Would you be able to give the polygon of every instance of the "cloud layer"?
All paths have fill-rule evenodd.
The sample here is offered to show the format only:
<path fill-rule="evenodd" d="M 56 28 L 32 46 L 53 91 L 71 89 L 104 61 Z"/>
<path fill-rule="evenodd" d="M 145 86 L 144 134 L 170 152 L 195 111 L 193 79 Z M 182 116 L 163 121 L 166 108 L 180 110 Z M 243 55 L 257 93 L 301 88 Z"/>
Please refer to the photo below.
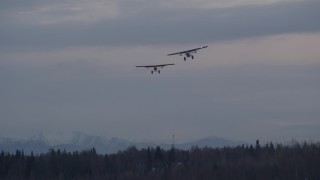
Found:
<path fill-rule="evenodd" d="M 175 6 L 172 8 L 166 8 L 163 6 L 156 8 L 150 3 L 143 4 L 147 7 L 140 9 L 136 7 L 139 1 L 130 2 L 115 2 L 111 1 L 105 4 L 100 1 L 94 1 L 91 3 L 87 3 L 80 1 L 77 6 L 54 7 L 57 5 L 47 5 L 48 8 L 43 7 L 37 10 L 31 10 L 30 12 L 18 11 L 18 13 L 14 13 L 15 7 L 3 14 L 0 32 L 0 49 L 14 49 L 61 48 L 71 46 L 126 46 L 178 44 L 207 43 L 217 41 L 221 41 L 289 33 L 295 33 L 318 32 L 320 29 L 320 24 L 316 22 L 320 16 L 320 2 L 316 1 L 288 2 L 273 3 L 266 5 L 253 5 L 239 6 L 224 8 L 210 8 L 206 9 L 198 8 L 181 8 Z M 75 1 L 70 1 L 71 5 Z"/>
<path fill-rule="evenodd" d="M 94 0 L 90 1 L 80 0 L 2 0 L 0 4 L 0 114 L 1 121 L 0 136 L 16 135 L 25 136 L 35 132 L 80 131 L 90 134 L 108 134 L 129 139 L 133 137 L 152 140 L 171 138 L 173 133 L 179 139 L 196 138 L 214 135 L 252 141 L 258 138 L 266 140 L 310 139 L 319 140 L 320 95 L 319 76 L 320 16 L 320 2 L 315 0 L 294 1 L 284 0 L 219 0 L 215 1 L 203 0 Z M 197 55 L 195 60 L 185 62 L 178 56 L 167 57 L 166 54 L 199 45 L 210 45 Z M 151 76 L 146 69 L 136 69 L 135 65 L 166 63 L 176 63 L 176 66 L 165 69 L 161 75 Z"/>

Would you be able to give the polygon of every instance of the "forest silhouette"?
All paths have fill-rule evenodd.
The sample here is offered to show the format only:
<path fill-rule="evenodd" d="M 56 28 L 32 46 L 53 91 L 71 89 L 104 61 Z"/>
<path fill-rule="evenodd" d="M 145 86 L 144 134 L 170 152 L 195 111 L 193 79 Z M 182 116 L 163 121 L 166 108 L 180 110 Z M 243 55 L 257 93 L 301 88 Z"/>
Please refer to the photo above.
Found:
<path fill-rule="evenodd" d="M 26 155 L 22 150 L 17 150 L 16 153 L 11 154 L 7 152 L 1 151 L 0 156 L 0 179 L 26 179 L 30 180 L 43 179 L 55 180 L 66 179 L 78 179 L 83 180 L 88 179 L 101 180 L 99 179 L 122 180 L 208 180 L 258 180 L 290 180 L 313 180 L 320 179 L 320 144 L 309 142 L 300 143 L 293 141 L 287 145 L 268 143 L 261 145 L 257 139 L 255 145 L 244 145 L 233 147 L 214 148 L 208 147 L 200 148 L 195 146 L 188 150 L 175 149 L 173 145 L 171 149 L 165 150 L 159 147 L 151 147 L 142 149 L 138 149 L 133 146 L 114 154 L 98 154 L 94 148 L 84 151 L 66 152 L 68 151 L 57 149 L 58 150 L 50 149 L 47 153 Z"/>

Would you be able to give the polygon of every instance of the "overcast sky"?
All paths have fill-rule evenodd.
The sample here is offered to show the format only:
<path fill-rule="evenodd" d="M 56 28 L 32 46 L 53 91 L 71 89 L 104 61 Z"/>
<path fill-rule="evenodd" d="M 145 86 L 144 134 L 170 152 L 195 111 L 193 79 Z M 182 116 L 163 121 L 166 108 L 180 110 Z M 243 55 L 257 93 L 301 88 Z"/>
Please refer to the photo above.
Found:
<path fill-rule="evenodd" d="M 292 139 L 320 141 L 320 22 L 320 1 L 316 0 L 127 0 L 0 0 L 0 137 L 29 137 L 41 132 L 50 134 L 55 133 L 68 133 L 78 131 L 90 134 L 110 137 L 114 136 L 137 141 L 160 141 L 171 142 L 171 138 L 174 133 L 178 143 L 210 136 L 216 136 L 251 142 L 255 140 L 284 142 Z M 196 59 L 184 62 L 181 56 L 166 56 L 166 54 L 205 45 L 210 46 L 196 54 Z M 151 75 L 148 69 L 135 68 L 136 65 L 162 64 L 160 63 L 175 63 L 176 65 L 163 69 L 160 75 Z"/>

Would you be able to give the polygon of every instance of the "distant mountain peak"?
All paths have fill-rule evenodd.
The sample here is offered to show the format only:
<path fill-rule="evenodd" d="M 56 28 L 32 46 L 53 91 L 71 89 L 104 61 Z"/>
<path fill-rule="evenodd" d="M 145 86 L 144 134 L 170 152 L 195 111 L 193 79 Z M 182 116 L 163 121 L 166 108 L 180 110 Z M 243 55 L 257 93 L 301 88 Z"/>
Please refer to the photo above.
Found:
<path fill-rule="evenodd" d="M 143 142 L 133 142 L 123 139 L 115 137 L 109 138 L 98 136 L 93 136 L 83 133 L 79 132 L 75 132 L 70 135 L 66 135 L 60 134 L 52 136 L 40 133 L 28 139 L 22 140 L 11 139 L 5 138 L 0 138 L 0 150 L 6 150 L 4 151 L 14 152 L 18 149 L 20 150 L 24 149 L 25 153 L 29 153 L 32 151 L 35 153 L 43 153 L 47 152 L 49 148 L 60 149 L 64 149 L 68 151 L 79 151 L 89 149 L 95 147 L 98 153 L 105 154 L 115 153 L 120 150 L 124 150 L 129 147 L 134 145 L 138 148 L 143 148 L 159 146 L 165 149 L 168 149 L 172 147 L 172 144 L 161 143 Z M 175 144 L 175 147 L 179 149 L 189 149 L 193 146 L 204 147 L 204 146 L 213 147 L 236 146 L 244 143 L 230 140 L 215 136 L 210 136 L 199 140 L 180 144 Z"/>

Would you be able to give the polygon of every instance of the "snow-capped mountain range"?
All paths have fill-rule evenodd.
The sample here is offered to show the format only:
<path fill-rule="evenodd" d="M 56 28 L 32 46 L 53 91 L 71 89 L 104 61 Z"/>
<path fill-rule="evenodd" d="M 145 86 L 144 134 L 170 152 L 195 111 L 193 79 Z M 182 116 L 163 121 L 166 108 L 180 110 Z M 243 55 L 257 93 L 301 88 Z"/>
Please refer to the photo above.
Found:
<path fill-rule="evenodd" d="M 103 137 L 99 136 L 93 136 L 78 132 L 70 135 L 58 134 L 54 136 L 46 136 L 42 133 L 41 133 L 28 139 L 23 139 L 23 140 L 0 137 L 0 151 L 2 150 L 8 152 L 13 153 L 17 150 L 23 150 L 25 154 L 29 154 L 32 152 L 36 154 L 45 153 L 51 148 L 56 149 L 64 149 L 67 151 L 80 151 L 93 148 L 94 147 L 98 153 L 103 154 L 108 154 L 115 153 L 121 150 L 125 150 L 127 148 L 131 146 L 135 146 L 140 149 L 142 148 L 153 147 L 159 146 L 165 149 L 169 149 L 172 145 L 163 143 L 162 144 L 150 142 L 142 142 L 134 143 L 130 141 L 123 139 L 114 137 L 110 138 Z M 181 144 L 175 144 L 175 147 L 181 149 L 188 149 L 193 146 L 204 147 L 204 146 L 213 147 L 236 146 L 237 145 L 244 144 L 244 142 L 240 142 L 228 140 L 223 138 L 215 137 L 206 137 L 208 138 L 201 139 L 197 141 L 189 142 Z"/>

